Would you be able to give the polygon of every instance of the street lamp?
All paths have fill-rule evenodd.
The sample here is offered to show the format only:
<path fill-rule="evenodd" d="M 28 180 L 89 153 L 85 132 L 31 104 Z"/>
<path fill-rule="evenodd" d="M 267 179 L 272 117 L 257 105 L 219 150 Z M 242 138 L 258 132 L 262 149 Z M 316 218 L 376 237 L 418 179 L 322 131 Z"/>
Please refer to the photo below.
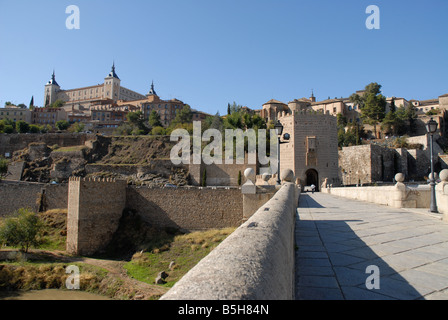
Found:
<path fill-rule="evenodd" d="M 431 118 L 431 119 L 426 125 L 426 129 L 428 133 L 430 136 L 430 158 L 431 172 L 430 183 L 431 193 L 430 208 L 430 212 L 434 213 L 438 213 L 435 194 L 435 176 L 434 172 L 433 155 L 433 136 L 434 134 L 437 130 L 437 126 L 438 126 L 437 122 L 433 120 L 433 118 Z"/>
<path fill-rule="evenodd" d="M 274 126 L 274 128 L 278 137 L 277 154 L 278 165 L 277 176 L 277 184 L 279 185 L 281 184 L 280 175 L 280 139 L 284 128 L 282 124 L 281 124 L 279 120 L 277 120 L 277 122 Z"/>

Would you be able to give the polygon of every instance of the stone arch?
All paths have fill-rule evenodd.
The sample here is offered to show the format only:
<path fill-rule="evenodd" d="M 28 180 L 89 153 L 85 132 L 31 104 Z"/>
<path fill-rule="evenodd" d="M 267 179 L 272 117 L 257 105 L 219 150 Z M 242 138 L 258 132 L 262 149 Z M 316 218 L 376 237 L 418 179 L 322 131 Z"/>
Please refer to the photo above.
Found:
<path fill-rule="evenodd" d="M 308 169 L 305 174 L 306 178 L 306 186 L 311 186 L 313 183 L 316 187 L 315 191 L 319 191 L 320 187 L 319 180 L 319 176 L 317 170 L 313 169 Z"/>

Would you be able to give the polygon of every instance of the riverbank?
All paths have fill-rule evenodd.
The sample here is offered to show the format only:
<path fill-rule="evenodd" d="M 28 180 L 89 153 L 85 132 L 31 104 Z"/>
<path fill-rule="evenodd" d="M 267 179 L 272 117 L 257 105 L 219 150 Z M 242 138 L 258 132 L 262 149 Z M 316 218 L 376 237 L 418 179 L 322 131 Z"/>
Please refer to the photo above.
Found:
<path fill-rule="evenodd" d="M 91 293 L 77 290 L 70 290 L 48 289 L 42 290 L 20 291 L 0 291 L 0 300 L 112 300 L 110 298 L 96 294 Z"/>
<path fill-rule="evenodd" d="M 35 250 L 25 256 L 12 250 L 4 250 L 0 252 L 1 257 L 15 257 L 15 261 L 7 260 L 0 263 L 0 291 L 4 297 L 18 293 L 22 296 L 27 292 L 54 289 L 63 292 L 66 288 L 66 281 L 72 273 L 67 273 L 69 265 L 79 267 L 79 278 L 80 288 L 77 292 L 89 293 L 116 300 L 156 300 L 170 289 L 138 281 L 127 275 L 127 271 L 123 267 L 125 261 L 121 261 L 80 257 L 70 257 L 61 253 Z"/>

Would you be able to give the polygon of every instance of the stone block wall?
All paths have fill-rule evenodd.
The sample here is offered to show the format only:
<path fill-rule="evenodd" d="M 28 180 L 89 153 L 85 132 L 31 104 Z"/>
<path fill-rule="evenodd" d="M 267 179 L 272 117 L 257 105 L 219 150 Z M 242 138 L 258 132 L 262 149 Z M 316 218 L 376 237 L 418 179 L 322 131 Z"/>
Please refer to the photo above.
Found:
<path fill-rule="evenodd" d="M 77 178 L 71 178 L 69 182 L 68 212 L 67 219 L 67 252 L 71 254 L 82 255 L 88 255 L 93 254 L 99 251 L 110 242 L 114 233 L 118 227 L 119 221 L 126 204 L 126 181 L 98 180 L 88 180 Z"/>
<path fill-rule="evenodd" d="M 329 184 L 339 185 L 338 166 L 338 152 L 337 129 L 336 117 L 326 114 L 320 114 L 304 112 L 296 112 L 291 115 L 282 115 L 279 119 L 284 127 L 283 133 L 289 133 L 291 137 L 288 143 L 281 144 L 280 149 L 280 173 L 285 169 L 291 168 L 294 172 L 296 177 L 300 179 L 301 186 L 311 185 L 310 181 L 307 181 L 307 172 L 314 169 L 317 173 L 317 186 L 318 188 L 327 177 Z"/>
<path fill-rule="evenodd" d="M 257 172 L 258 168 L 258 164 L 215 164 L 207 165 L 203 164 L 190 164 L 189 169 L 191 181 L 193 185 L 201 185 L 202 181 L 202 177 L 204 173 L 204 169 L 206 169 L 206 182 L 207 186 L 238 186 L 238 175 L 241 171 L 242 179 L 242 184 L 244 179 L 244 171 L 248 168 L 253 168 Z"/>
<path fill-rule="evenodd" d="M 243 204 L 241 190 L 234 188 L 230 189 L 196 188 L 161 188 L 139 187 L 128 186 L 126 194 L 126 206 L 137 211 L 141 216 L 157 227 L 170 227 L 188 231 L 215 228 L 236 227 L 242 223 Z"/>
<path fill-rule="evenodd" d="M 0 181 L 0 217 L 11 214 L 21 208 L 28 208 L 34 211 L 67 208 L 68 189 L 67 184 L 58 185 L 54 185 L 35 183 L 18 182 Z"/>

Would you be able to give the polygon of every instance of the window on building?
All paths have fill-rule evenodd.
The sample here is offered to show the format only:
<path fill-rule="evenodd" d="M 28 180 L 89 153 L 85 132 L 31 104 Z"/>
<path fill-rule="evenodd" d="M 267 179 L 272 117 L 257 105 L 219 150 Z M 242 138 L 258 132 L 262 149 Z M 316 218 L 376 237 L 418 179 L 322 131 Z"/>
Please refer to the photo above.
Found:
<path fill-rule="evenodd" d="M 314 152 L 316 149 L 316 137 L 307 137 L 307 148 L 308 152 Z"/>

